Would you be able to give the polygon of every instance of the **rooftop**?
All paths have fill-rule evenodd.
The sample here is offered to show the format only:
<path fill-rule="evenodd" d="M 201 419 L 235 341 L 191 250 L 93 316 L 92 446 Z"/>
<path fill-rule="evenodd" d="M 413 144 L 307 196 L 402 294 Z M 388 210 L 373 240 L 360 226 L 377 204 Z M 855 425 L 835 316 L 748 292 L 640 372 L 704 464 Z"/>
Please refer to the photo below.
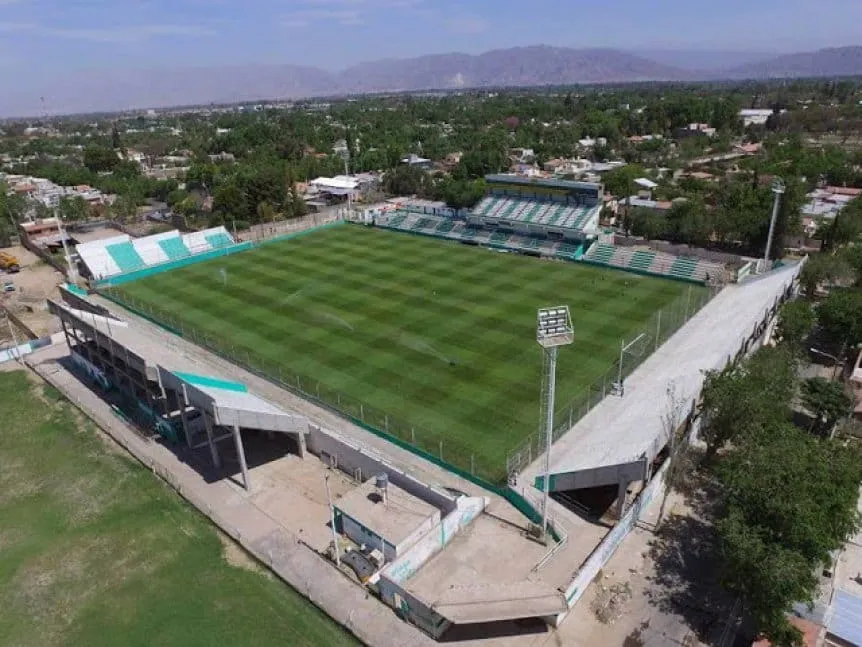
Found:
<path fill-rule="evenodd" d="M 370 479 L 346 494 L 333 505 L 343 513 L 395 546 L 399 545 L 413 533 L 421 524 L 434 515 L 439 516 L 440 512 L 438 508 L 409 493 L 390 482 L 387 486 L 387 494 L 385 502 L 380 495 L 374 479 Z"/>

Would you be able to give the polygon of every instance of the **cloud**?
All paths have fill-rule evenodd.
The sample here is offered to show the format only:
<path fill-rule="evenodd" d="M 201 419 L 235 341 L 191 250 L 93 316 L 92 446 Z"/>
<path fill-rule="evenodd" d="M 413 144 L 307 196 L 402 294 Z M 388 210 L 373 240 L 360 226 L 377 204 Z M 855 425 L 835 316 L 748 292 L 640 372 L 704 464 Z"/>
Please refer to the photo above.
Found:
<path fill-rule="evenodd" d="M 203 27 L 179 25 L 145 25 L 104 28 L 75 28 L 57 27 L 32 23 L 7 23 L 0 22 L 0 33 L 27 33 L 45 37 L 62 38 L 107 43 L 138 43 L 148 41 L 155 38 L 169 36 L 183 36 L 190 37 L 215 35 L 213 30 Z"/>

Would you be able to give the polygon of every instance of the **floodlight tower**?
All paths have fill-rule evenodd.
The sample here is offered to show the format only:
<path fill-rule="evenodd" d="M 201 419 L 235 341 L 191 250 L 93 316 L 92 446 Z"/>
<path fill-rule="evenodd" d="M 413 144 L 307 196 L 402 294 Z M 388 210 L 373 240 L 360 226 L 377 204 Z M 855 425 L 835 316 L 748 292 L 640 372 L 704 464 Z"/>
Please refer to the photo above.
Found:
<path fill-rule="evenodd" d="M 539 309 L 537 315 L 537 341 L 543 349 L 542 397 L 545 431 L 545 474 L 543 482 L 542 529 L 543 538 L 547 535 L 550 473 L 550 456 L 553 439 L 555 389 L 557 352 L 558 347 L 571 344 L 574 340 L 574 332 L 568 306 L 559 306 L 555 307 Z"/>
<path fill-rule="evenodd" d="M 774 196 L 773 208 L 770 223 L 766 247 L 764 254 L 764 261 L 768 262 L 770 257 L 770 252 L 773 240 L 775 226 L 780 204 L 781 195 L 785 193 L 786 187 L 784 181 L 779 177 L 775 177 L 772 182 L 771 189 Z"/>

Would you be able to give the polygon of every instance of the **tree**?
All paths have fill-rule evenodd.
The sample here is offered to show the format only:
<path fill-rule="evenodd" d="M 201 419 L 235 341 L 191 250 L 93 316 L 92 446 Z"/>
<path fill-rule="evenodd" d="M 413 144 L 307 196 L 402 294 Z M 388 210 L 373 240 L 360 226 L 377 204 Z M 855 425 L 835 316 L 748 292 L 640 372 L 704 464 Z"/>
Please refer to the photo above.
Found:
<path fill-rule="evenodd" d="M 819 432 L 828 432 L 840 420 L 851 413 L 853 404 L 852 400 L 846 393 L 843 384 L 820 377 L 814 377 L 805 380 L 802 385 L 802 400 L 804 407 L 815 416 L 815 426 Z"/>
<path fill-rule="evenodd" d="M 93 145 L 84 149 L 83 158 L 84 166 L 91 171 L 96 173 L 113 171 L 120 161 L 120 159 L 114 150 L 106 147 Z"/>
<path fill-rule="evenodd" d="M 808 260 L 800 273 L 799 280 L 803 291 L 808 298 L 813 298 L 819 285 L 833 281 L 842 273 L 842 260 L 833 255 L 821 253 L 811 256 Z"/>
<path fill-rule="evenodd" d="M 858 453 L 829 440 L 818 439 L 788 423 L 771 424 L 759 434 L 734 447 L 723 459 L 717 471 L 724 498 L 723 514 L 716 524 L 719 546 L 719 556 L 724 586 L 739 595 L 758 628 L 774 640 L 786 641 L 795 634 L 788 628 L 784 615 L 793 603 L 811 601 L 817 590 L 816 571 L 830 561 L 830 553 L 840 547 L 859 525 L 856 505 L 862 473 Z"/>
<path fill-rule="evenodd" d="M 842 288 L 833 288 L 828 297 L 817 307 L 817 318 L 822 329 L 832 340 L 838 344 L 854 347 L 862 342 L 862 292 L 854 289 Z"/>
<path fill-rule="evenodd" d="M 782 348 L 762 347 L 747 361 L 731 364 L 720 371 L 708 371 L 703 389 L 701 409 L 703 417 L 700 434 L 706 445 L 705 458 L 707 462 L 713 460 L 719 451 L 730 442 L 755 436 L 769 425 L 789 418 L 789 404 L 796 390 L 795 362 L 792 353 Z"/>
<path fill-rule="evenodd" d="M 256 213 L 257 215 L 257 221 L 262 223 L 267 222 L 273 222 L 276 218 L 276 210 L 269 202 L 262 202 L 257 205 Z"/>
<path fill-rule="evenodd" d="M 395 195 L 404 195 L 421 194 L 431 190 L 431 185 L 430 178 L 426 172 L 414 166 L 402 164 L 387 173 L 384 178 L 383 185 L 386 192 Z"/>
<path fill-rule="evenodd" d="M 814 311 L 807 301 L 801 299 L 785 302 L 781 307 L 778 316 L 776 331 L 781 342 L 789 347 L 793 353 L 802 351 L 805 341 L 813 329 L 816 319 Z"/>
<path fill-rule="evenodd" d="M 125 195 L 119 195 L 111 206 L 111 211 L 114 216 L 121 221 L 132 220 L 137 216 L 137 201 L 132 197 Z"/>
<path fill-rule="evenodd" d="M 664 488 L 656 523 L 656 531 L 660 527 L 663 521 L 667 502 L 671 492 L 678 487 L 692 468 L 690 439 L 686 422 L 686 409 L 684 400 L 679 396 L 675 385 L 672 381 L 667 388 L 667 408 L 662 418 L 664 431 L 667 438 L 667 465 L 664 472 Z"/>
<path fill-rule="evenodd" d="M 64 197 L 59 200 L 58 211 L 61 218 L 66 222 L 78 222 L 87 219 L 90 213 L 88 204 L 81 196 Z"/>

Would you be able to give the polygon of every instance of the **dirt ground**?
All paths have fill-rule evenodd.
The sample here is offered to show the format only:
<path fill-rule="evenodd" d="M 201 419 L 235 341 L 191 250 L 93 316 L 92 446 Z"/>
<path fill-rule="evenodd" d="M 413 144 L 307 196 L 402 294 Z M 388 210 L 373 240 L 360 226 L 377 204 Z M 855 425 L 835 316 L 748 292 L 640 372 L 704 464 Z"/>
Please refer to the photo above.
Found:
<path fill-rule="evenodd" d="M 47 311 L 46 299 L 58 297 L 58 285 L 62 283 L 62 274 L 40 259 L 34 254 L 20 246 L 12 246 L 3 250 L 18 258 L 22 270 L 15 274 L 3 274 L 2 281 L 12 281 L 16 289 L 12 292 L 4 292 L 0 297 L 4 305 L 20 318 L 24 324 L 38 336 L 53 334 L 59 330 L 59 324 Z M 10 335 L 7 328 L 0 335 L 1 341 L 9 341 Z"/>

